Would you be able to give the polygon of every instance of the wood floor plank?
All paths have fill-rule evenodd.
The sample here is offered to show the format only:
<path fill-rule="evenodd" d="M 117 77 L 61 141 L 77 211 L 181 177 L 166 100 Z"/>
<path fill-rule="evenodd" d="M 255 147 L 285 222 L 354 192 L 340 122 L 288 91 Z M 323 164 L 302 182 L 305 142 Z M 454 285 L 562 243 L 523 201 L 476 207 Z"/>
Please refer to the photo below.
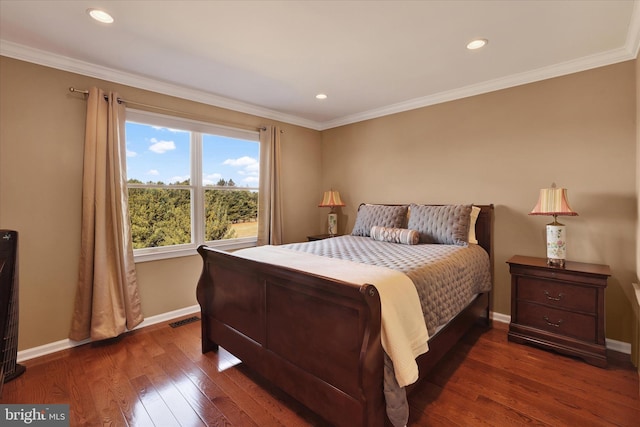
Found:
<path fill-rule="evenodd" d="M 165 402 L 175 418 L 181 425 L 187 427 L 206 426 L 206 424 L 194 410 L 161 364 L 158 363 L 158 358 L 166 357 L 166 351 L 153 356 L 154 363 L 146 366 L 143 371 L 162 399 Z"/>
<path fill-rule="evenodd" d="M 216 425 L 227 425 L 229 422 L 222 413 L 200 389 L 195 385 L 185 376 L 176 362 L 169 354 L 155 356 L 158 363 L 165 371 L 172 380 L 175 386 L 179 391 L 195 412 L 205 424 L 209 426 Z M 168 346 L 172 345 L 169 342 Z"/>
<path fill-rule="evenodd" d="M 235 425 L 252 426 L 257 425 L 230 397 L 223 388 L 219 387 L 214 380 L 209 377 L 172 343 L 169 343 L 166 348 L 169 355 L 175 361 L 176 366 L 181 372 L 176 372 L 176 376 L 183 376 L 189 379 L 211 403 L 223 413 L 230 423 Z"/>
<path fill-rule="evenodd" d="M 140 400 L 154 423 L 154 425 L 166 427 L 178 427 L 181 425 L 174 416 L 166 402 L 162 398 L 149 379 L 144 375 L 143 375 L 130 379 L 131 384 L 137 392 Z"/>
<path fill-rule="evenodd" d="M 604 369 L 589 365 L 579 359 L 553 353 L 531 346 L 502 341 L 495 341 L 487 339 L 478 346 L 474 347 L 472 357 L 483 360 L 487 363 L 492 363 L 496 353 L 503 354 L 510 354 L 513 359 L 509 367 L 533 378 L 548 376 L 579 389 L 592 390 L 593 386 L 606 391 L 604 398 L 608 398 L 617 403 L 627 402 L 629 404 L 637 403 L 638 391 L 637 384 L 638 380 L 637 375 L 627 375 L 634 372 L 631 368 L 622 370 L 620 366 L 610 363 L 608 368 Z M 576 370 L 584 371 L 584 375 L 575 375 Z M 490 338 L 495 332 L 486 337 Z M 588 391 L 586 394 L 591 395 Z"/>
<path fill-rule="evenodd" d="M 293 427 L 328 426 L 321 418 L 247 368 L 224 348 L 203 355 L 200 350 L 200 321 L 174 328 L 162 323 L 131 332 L 117 340 L 78 347 L 24 362 L 28 372 L 4 386 L 1 403 L 69 403 L 71 426 L 155 426 L 159 427 L 219 425 Z M 493 329 L 472 331 L 446 356 L 424 382 L 418 385 L 409 397 L 410 411 L 409 426 L 554 426 L 638 427 L 640 418 L 640 401 L 637 371 L 631 366 L 627 355 L 614 354 L 606 370 L 591 366 L 578 359 L 557 354 L 534 347 L 512 343 L 507 340 L 507 325 L 497 324 Z"/>
<path fill-rule="evenodd" d="M 301 427 L 310 425 L 308 417 L 312 417 L 312 414 L 307 412 L 299 403 L 288 398 L 285 393 L 269 384 L 263 379 L 241 365 L 237 365 L 234 367 L 226 370 L 224 373 L 240 387 L 244 389 L 250 394 L 274 417 L 283 425 L 290 427 Z M 322 420 L 317 420 L 315 425 L 322 425 Z"/>
<path fill-rule="evenodd" d="M 153 422 L 140 401 L 136 392 L 131 385 L 127 376 L 125 367 L 126 359 L 122 357 L 126 354 L 126 346 L 120 341 L 112 344 L 103 344 L 94 347 L 94 351 L 86 353 L 88 359 L 94 363 L 85 365 L 85 371 L 91 380 L 90 385 L 93 398 L 104 423 L 109 421 L 118 425 L 121 421 L 124 425 L 137 426 L 154 426 Z"/>
<path fill-rule="evenodd" d="M 66 357 L 68 369 L 68 385 L 69 401 L 68 401 L 70 408 L 75 408 L 70 413 L 70 425 L 77 426 L 95 426 L 100 425 L 100 420 L 93 400 L 91 397 L 91 389 L 82 365 L 78 363 L 75 354 L 71 353 Z"/>
<path fill-rule="evenodd" d="M 638 405 L 637 385 L 633 386 L 632 382 L 619 378 L 615 381 L 611 381 L 611 371 L 588 365 L 577 359 L 573 359 L 535 349 L 519 349 L 518 353 L 535 354 L 534 362 L 529 361 L 523 362 L 519 357 L 514 361 L 523 363 L 519 370 L 499 368 L 494 377 L 504 381 L 516 382 L 523 387 L 530 387 L 525 391 L 532 396 L 537 386 L 539 393 L 544 393 L 544 399 L 554 395 L 555 402 L 570 406 L 581 404 L 588 411 L 597 406 L 597 412 L 606 412 L 608 417 L 614 418 L 619 415 L 625 417 L 625 407 L 632 409 Z M 485 368 L 497 371 L 490 366 L 495 364 L 495 353 L 498 349 L 488 343 L 475 347 L 469 357 L 470 361 L 469 366 L 473 362 L 481 363 L 479 369 Z M 575 375 L 576 370 L 580 370 L 584 375 Z M 593 393 L 594 389 L 600 390 L 598 394 Z M 636 397 L 631 396 L 635 388 Z M 520 344 L 508 343 L 513 347 Z M 554 379 L 550 383 L 547 379 Z"/>
<path fill-rule="evenodd" d="M 485 414 L 481 413 L 469 400 L 461 399 L 460 395 L 446 388 L 434 387 L 425 387 L 418 396 L 413 393 L 410 403 L 410 407 L 415 409 L 420 413 L 429 413 L 433 411 L 441 417 L 456 425 L 481 426 L 492 426 L 491 422 L 485 418 Z"/>
<path fill-rule="evenodd" d="M 229 364 L 225 357 L 218 357 L 218 353 L 211 352 L 202 361 L 200 367 L 206 375 L 214 381 L 220 388 L 224 390 L 227 394 L 246 414 L 253 422 L 259 426 L 283 426 L 283 424 L 279 421 L 256 400 L 253 395 L 230 379 L 224 372 L 228 369 L 233 368 L 235 363 Z M 224 353 L 224 349 L 220 349 L 219 353 Z"/>

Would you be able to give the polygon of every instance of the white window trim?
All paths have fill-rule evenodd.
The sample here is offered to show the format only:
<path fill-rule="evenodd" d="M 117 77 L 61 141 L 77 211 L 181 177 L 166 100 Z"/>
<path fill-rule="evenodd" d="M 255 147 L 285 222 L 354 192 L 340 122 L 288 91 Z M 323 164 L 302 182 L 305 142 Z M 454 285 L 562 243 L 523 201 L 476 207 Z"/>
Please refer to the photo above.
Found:
<path fill-rule="evenodd" d="M 180 257 L 197 255 L 197 247 L 203 244 L 220 250 L 234 250 L 257 246 L 257 237 L 242 238 L 213 241 L 201 241 L 201 236 L 204 236 L 204 200 L 199 197 L 195 197 L 195 193 L 198 189 L 202 189 L 201 135 L 198 135 L 196 142 L 191 138 L 191 154 L 190 158 L 191 176 L 191 185 L 184 188 L 190 188 L 192 195 L 192 235 L 193 243 L 160 247 L 138 249 L 134 249 L 134 262 L 145 262 Z M 218 135 L 255 141 L 259 143 L 259 132 L 235 128 L 155 113 L 127 108 L 126 113 L 126 121 L 158 126 L 188 130 L 192 132 Z"/>

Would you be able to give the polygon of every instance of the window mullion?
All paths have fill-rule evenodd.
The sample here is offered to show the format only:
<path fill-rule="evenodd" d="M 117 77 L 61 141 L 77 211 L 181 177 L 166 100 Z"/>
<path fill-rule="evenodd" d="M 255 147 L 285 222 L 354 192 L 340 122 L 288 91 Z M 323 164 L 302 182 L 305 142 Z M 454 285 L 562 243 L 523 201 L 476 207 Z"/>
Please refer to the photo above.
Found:
<path fill-rule="evenodd" d="M 204 202 L 204 195 L 202 179 L 202 134 L 198 132 L 191 132 L 191 196 L 193 201 L 192 206 L 192 241 L 197 245 L 203 244 L 205 239 Z"/>

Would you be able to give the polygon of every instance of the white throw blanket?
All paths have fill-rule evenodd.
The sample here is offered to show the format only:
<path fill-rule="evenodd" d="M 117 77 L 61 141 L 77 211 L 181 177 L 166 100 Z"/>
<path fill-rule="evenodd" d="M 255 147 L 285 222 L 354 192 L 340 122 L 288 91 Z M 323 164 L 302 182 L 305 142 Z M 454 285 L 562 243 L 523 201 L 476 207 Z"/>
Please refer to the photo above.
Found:
<path fill-rule="evenodd" d="M 262 246 L 236 251 L 234 255 L 270 264 L 279 265 L 354 284 L 373 284 L 379 292 L 381 303 L 381 340 L 383 348 L 393 362 L 396 379 L 402 388 L 418 380 L 418 368 L 415 358 L 428 351 L 428 334 L 417 291 L 411 279 L 403 273 L 384 267 L 375 266 L 310 254 L 274 246 Z"/>

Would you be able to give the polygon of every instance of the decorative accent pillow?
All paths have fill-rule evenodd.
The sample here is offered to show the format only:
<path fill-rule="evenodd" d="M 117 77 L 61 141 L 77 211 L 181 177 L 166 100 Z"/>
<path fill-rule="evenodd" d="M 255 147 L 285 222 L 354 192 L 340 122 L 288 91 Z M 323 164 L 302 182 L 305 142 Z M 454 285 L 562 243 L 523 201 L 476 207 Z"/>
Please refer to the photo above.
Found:
<path fill-rule="evenodd" d="M 415 230 L 399 228 L 392 228 L 377 226 L 373 226 L 370 231 L 370 235 L 374 240 L 393 243 L 398 243 L 402 244 L 415 245 L 419 243 L 419 233 Z"/>
<path fill-rule="evenodd" d="M 476 237 L 475 227 L 477 220 L 478 217 L 481 210 L 480 208 L 476 206 L 472 206 L 470 217 L 469 233 L 468 240 L 469 243 L 478 244 L 478 241 Z"/>
<path fill-rule="evenodd" d="M 410 204 L 410 210 L 411 212 L 407 228 L 417 230 L 420 235 L 420 243 L 452 244 L 456 245 L 467 246 L 469 237 L 470 217 L 472 205 L 422 205 Z"/>
<path fill-rule="evenodd" d="M 351 234 L 354 236 L 362 236 L 369 237 L 370 233 L 371 227 L 375 225 L 384 227 L 399 228 L 404 224 L 408 207 L 405 205 L 386 205 L 362 204 L 358 210 L 354 227 Z"/>

